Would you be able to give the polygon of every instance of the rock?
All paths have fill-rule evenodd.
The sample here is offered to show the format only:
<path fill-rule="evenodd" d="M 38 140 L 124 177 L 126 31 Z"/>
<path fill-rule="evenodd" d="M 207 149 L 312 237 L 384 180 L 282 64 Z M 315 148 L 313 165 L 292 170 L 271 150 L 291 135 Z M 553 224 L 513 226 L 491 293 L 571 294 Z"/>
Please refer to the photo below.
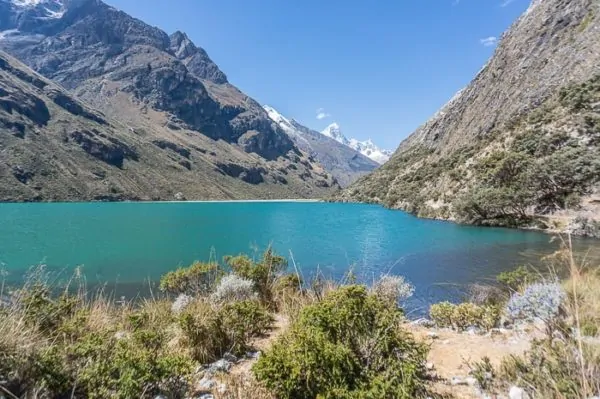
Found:
<path fill-rule="evenodd" d="M 238 360 L 238 358 L 234 355 L 228 352 L 223 355 L 223 359 L 227 361 L 232 363 L 236 363 Z"/>
<path fill-rule="evenodd" d="M 223 372 L 227 373 L 230 369 L 232 365 L 233 364 L 229 361 L 225 359 L 221 359 L 209 365 L 207 371 L 208 374 L 211 375 L 215 374 L 219 372 Z"/>
<path fill-rule="evenodd" d="M 427 337 L 433 339 L 438 339 L 439 337 L 439 335 L 435 332 L 431 331 L 427 333 Z"/>
<path fill-rule="evenodd" d="M 512 399 L 529 399 L 529 395 L 525 392 L 525 390 L 521 388 L 516 386 L 512 386 L 509 391 L 509 398 Z"/>
<path fill-rule="evenodd" d="M 431 362 L 427 362 L 425 366 L 427 370 L 433 370 L 435 367 L 433 363 Z"/>
<path fill-rule="evenodd" d="M 427 327 L 429 328 L 434 327 L 435 324 L 430 320 L 425 318 L 421 318 L 411 322 L 412 325 Z"/>
<path fill-rule="evenodd" d="M 246 353 L 246 357 L 250 359 L 258 359 L 260 355 L 260 353 L 259 351 L 255 351 L 253 352 L 248 352 Z"/>
<path fill-rule="evenodd" d="M 198 383 L 198 388 L 202 390 L 209 390 L 213 389 L 216 385 L 217 383 L 212 379 L 207 377 L 203 377 Z"/>
<path fill-rule="evenodd" d="M 214 399 L 214 395 L 213 395 L 209 393 L 205 393 L 200 395 L 196 398 L 199 399 Z"/>
<path fill-rule="evenodd" d="M 186 199 L 183 193 L 179 192 L 177 192 L 174 196 L 175 200 L 178 201 L 185 201 Z"/>

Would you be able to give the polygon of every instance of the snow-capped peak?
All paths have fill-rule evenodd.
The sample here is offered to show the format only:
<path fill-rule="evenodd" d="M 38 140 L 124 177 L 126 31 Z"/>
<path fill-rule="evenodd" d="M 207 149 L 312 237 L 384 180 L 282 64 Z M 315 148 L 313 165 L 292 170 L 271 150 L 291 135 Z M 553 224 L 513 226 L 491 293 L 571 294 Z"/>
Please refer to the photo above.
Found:
<path fill-rule="evenodd" d="M 324 129 L 321 133 L 326 136 L 330 137 L 341 143 L 350 147 L 375 161 L 380 164 L 387 162 L 392 154 L 392 151 L 381 149 L 375 145 L 371 139 L 364 141 L 359 141 L 353 138 L 351 139 L 346 138 L 342 132 L 340 126 L 334 122 Z"/>
<path fill-rule="evenodd" d="M 293 126 L 290 120 L 283 116 L 276 110 L 270 106 L 264 104 L 263 108 L 267 113 L 270 119 L 277 123 L 286 133 L 291 134 L 295 134 L 296 130 Z"/>
<path fill-rule="evenodd" d="M 334 139 L 335 140 L 345 145 L 349 145 L 350 141 L 345 137 L 341 131 L 340 126 L 335 122 L 325 128 L 321 133 L 324 135 Z"/>
<path fill-rule="evenodd" d="M 14 7 L 24 12 L 33 12 L 37 15 L 34 17 L 41 19 L 59 19 L 64 15 L 66 7 L 63 0 L 10 0 Z"/>

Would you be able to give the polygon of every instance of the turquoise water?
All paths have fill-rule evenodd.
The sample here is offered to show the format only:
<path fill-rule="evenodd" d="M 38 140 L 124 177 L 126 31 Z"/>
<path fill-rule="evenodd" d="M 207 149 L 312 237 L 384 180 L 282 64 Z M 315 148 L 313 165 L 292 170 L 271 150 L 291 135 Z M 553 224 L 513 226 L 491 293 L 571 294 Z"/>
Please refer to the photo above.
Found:
<path fill-rule="evenodd" d="M 500 272 L 527 261 L 535 262 L 541 254 L 548 253 L 558 246 L 549 242 L 550 236 L 534 232 L 461 226 L 444 222 L 418 219 L 398 211 L 391 211 L 374 205 L 289 202 L 224 202 L 217 203 L 58 203 L 0 204 L 0 260 L 10 282 L 19 282 L 31 266 L 43 264 L 67 277 L 76 266 L 82 265 L 89 284 L 102 283 L 128 295 L 147 291 L 149 281 L 154 281 L 163 273 L 179 265 L 187 265 L 196 260 L 207 260 L 212 256 L 218 259 L 227 254 L 253 253 L 271 243 L 278 252 L 288 257 L 292 254 L 298 267 L 305 276 L 313 275 L 317 269 L 330 277 L 338 278 L 352 267 L 360 279 L 370 281 L 385 271 L 404 275 L 418 288 L 412 306 L 417 309 L 434 300 L 453 298 L 460 287 L 476 281 L 488 280 Z"/>

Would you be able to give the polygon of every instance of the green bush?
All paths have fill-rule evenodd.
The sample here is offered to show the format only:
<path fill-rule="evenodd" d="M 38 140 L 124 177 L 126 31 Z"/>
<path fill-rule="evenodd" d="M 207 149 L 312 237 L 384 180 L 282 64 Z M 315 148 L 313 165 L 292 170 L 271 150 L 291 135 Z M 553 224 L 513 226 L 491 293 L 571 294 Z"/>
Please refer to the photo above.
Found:
<path fill-rule="evenodd" d="M 411 335 L 401 329 L 403 316 L 398 308 L 385 303 L 368 293 L 365 287 L 352 285 L 340 288 L 326 295 L 322 301 L 306 307 L 287 332 L 275 341 L 272 347 L 261 356 L 253 368 L 256 377 L 281 398 L 417 398 L 425 396 L 425 375 L 424 364 L 428 348 L 415 341 Z"/>
<path fill-rule="evenodd" d="M 196 360 L 202 363 L 208 363 L 221 357 L 226 351 L 236 355 L 244 355 L 249 348 L 250 339 L 262 334 L 271 326 L 273 319 L 266 309 L 257 301 L 250 300 L 226 303 L 220 307 L 201 300 L 197 300 L 184 309 L 177 320 L 184 334 L 184 346 L 190 348 L 190 354 Z"/>
<path fill-rule="evenodd" d="M 432 320 L 437 326 L 443 328 L 452 327 L 453 323 L 453 319 L 454 311 L 457 306 L 449 302 L 443 302 L 431 305 L 429 313 Z"/>
<path fill-rule="evenodd" d="M 529 269 L 525 266 L 519 266 L 514 270 L 500 273 L 496 278 L 498 282 L 507 290 L 511 292 L 516 292 L 530 284 L 535 282 L 539 280 L 539 276 L 534 273 Z"/>
<path fill-rule="evenodd" d="M 446 328 L 450 327 L 462 330 L 472 326 L 487 330 L 496 327 L 500 320 L 501 314 L 501 307 L 497 305 L 478 305 L 468 302 L 462 303 L 457 305 L 447 302 L 436 303 L 430 306 L 430 316 L 433 322 L 439 327 Z"/>
<path fill-rule="evenodd" d="M 201 295 L 209 293 L 217 281 L 224 273 L 217 263 L 208 263 L 194 262 L 191 266 L 184 268 L 178 268 L 177 270 L 169 272 L 161 277 L 159 286 L 160 290 L 172 294 Z"/>
<path fill-rule="evenodd" d="M 278 255 L 269 247 L 264 253 L 260 262 L 255 262 L 246 255 L 232 256 L 225 257 L 225 262 L 230 266 L 234 273 L 243 278 L 248 279 L 254 282 L 260 298 L 262 302 L 270 306 L 273 306 L 273 285 L 277 278 L 287 267 L 287 259 Z"/>
<path fill-rule="evenodd" d="M 273 322 L 273 318 L 263 306 L 259 302 L 248 300 L 245 301 L 229 303 L 219 310 L 219 316 L 224 334 L 228 341 L 228 346 L 234 355 L 243 355 L 248 351 L 250 339 L 264 333 L 269 329 Z"/>
<path fill-rule="evenodd" d="M 584 343 L 580 345 L 574 340 L 543 339 L 533 341 L 529 350 L 523 356 L 513 355 L 509 356 L 503 360 L 499 370 L 500 377 L 508 384 L 516 384 L 527 388 L 531 396 L 543 398 L 559 398 L 572 399 L 587 398 L 596 394 L 600 375 L 600 357 L 598 353 L 597 345 Z"/>

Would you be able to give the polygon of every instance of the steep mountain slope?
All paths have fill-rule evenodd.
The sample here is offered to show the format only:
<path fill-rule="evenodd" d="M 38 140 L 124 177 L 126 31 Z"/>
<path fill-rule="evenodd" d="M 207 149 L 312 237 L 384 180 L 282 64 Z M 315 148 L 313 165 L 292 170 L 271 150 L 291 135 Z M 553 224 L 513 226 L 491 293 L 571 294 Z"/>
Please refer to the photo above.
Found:
<path fill-rule="evenodd" d="M 97 111 L 78 100 L 64 89 L 31 70 L 15 59 L 0 51 L 0 199 L 4 201 L 111 200 L 146 200 L 301 197 L 308 193 L 316 197 L 321 196 L 334 183 L 319 166 L 313 166 L 305 155 L 291 154 L 289 159 L 283 157 L 267 163 L 255 154 L 249 154 L 223 141 L 216 141 L 190 130 L 158 131 L 148 122 L 127 126 Z"/>
<path fill-rule="evenodd" d="M 339 142 L 368 157 L 381 165 L 388 161 L 390 156 L 392 155 L 392 151 L 381 149 L 374 144 L 371 139 L 364 141 L 359 141 L 353 138 L 349 139 L 343 134 L 339 125 L 334 122 L 325 128 L 321 133 L 326 136 L 331 138 Z"/>
<path fill-rule="evenodd" d="M 338 182 L 340 186 L 345 187 L 360 177 L 372 171 L 380 165 L 366 156 L 348 146 L 343 144 L 316 131 L 310 129 L 302 125 L 295 120 L 286 118 L 273 108 L 269 106 L 264 106 L 270 118 L 278 124 L 292 139 L 298 148 L 310 155 L 322 165 Z"/>
<path fill-rule="evenodd" d="M 461 91 L 431 119 L 403 142 L 388 163 L 367 177 L 360 180 L 340 195 L 338 199 L 377 202 L 427 217 L 457 219 L 465 222 L 485 224 L 531 224 L 540 215 L 553 215 L 547 227 L 573 229 L 579 228 L 565 226 L 575 215 L 584 216 L 575 223 L 579 227 L 600 215 L 595 205 L 600 177 L 600 156 L 598 146 L 600 138 L 600 22 L 600 2 L 596 0 L 534 0 L 529 8 L 504 35 L 492 59 L 465 89 Z"/>
<path fill-rule="evenodd" d="M 38 72 L 58 83 L 111 118 L 129 126 L 125 133 L 133 138 L 159 143 L 153 146 L 175 158 L 183 156 L 173 148 L 185 147 L 191 154 L 183 158 L 185 172 L 194 176 L 186 181 L 203 181 L 202 186 L 181 190 L 187 198 L 241 198 L 316 197 L 337 189 L 337 184 L 321 167 L 299 151 L 285 133 L 272 122 L 260 105 L 229 83 L 226 76 L 210 59 L 205 51 L 195 46 L 184 33 L 176 32 L 171 36 L 97 0 L 0 0 L 0 47 L 15 56 Z M 228 177 L 225 182 L 212 181 L 213 169 Z M 172 166 L 158 163 L 152 166 L 158 174 Z M 170 194 L 164 193 L 159 198 L 169 198 Z"/>

